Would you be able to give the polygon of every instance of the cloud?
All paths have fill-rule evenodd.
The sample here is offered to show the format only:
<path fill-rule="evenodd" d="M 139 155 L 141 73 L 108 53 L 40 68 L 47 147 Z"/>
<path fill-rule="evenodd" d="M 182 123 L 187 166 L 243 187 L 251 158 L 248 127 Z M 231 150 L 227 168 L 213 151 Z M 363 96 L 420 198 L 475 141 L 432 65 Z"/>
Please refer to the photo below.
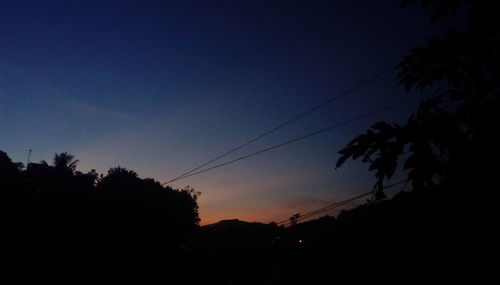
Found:
<path fill-rule="evenodd" d="M 293 209 L 300 209 L 319 208 L 323 207 L 327 205 L 336 202 L 327 200 L 325 197 L 318 197 L 302 196 L 300 197 L 296 197 L 284 199 L 285 200 L 281 202 L 281 206 L 284 208 Z"/>
<path fill-rule="evenodd" d="M 64 99 L 60 101 L 61 107 L 70 108 L 80 112 L 107 116 L 110 118 L 122 120 L 132 118 L 129 114 L 124 113 L 106 109 L 102 107 L 81 102 L 75 99 Z"/>

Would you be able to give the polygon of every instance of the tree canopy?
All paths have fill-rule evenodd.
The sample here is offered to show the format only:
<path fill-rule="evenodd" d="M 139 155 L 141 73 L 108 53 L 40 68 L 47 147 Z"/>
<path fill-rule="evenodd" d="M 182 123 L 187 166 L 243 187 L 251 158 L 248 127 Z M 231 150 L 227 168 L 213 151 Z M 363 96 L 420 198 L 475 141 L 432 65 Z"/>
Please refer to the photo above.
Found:
<path fill-rule="evenodd" d="M 424 0 L 423 4 L 432 10 L 432 22 L 436 22 L 462 8 L 468 10 L 468 18 L 464 27 L 450 27 L 447 33 L 441 38 L 429 40 L 425 46 L 412 49 L 403 57 L 397 66 L 399 83 L 407 90 L 414 90 L 422 92 L 432 91 L 433 95 L 423 100 L 415 113 L 411 114 L 405 125 L 383 122 L 379 122 L 355 138 L 339 151 L 340 157 L 336 164 L 339 168 L 348 158 L 359 159 L 370 165 L 369 170 L 375 171 L 376 182 L 374 187 L 376 200 L 385 197 L 382 191 L 384 181 L 394 175 L 399 160 L 406 154 L 403 168 L 416 190 L 430 189 L 440 185 L 450 184 L 453 179 L 463 179 L 462 174 L 481 163 L 477 159 L 485 156 L 498 157 L 497 148 L 491 143 L 496 141 L 495 131 L 498 118 L 500 70 L 500 27 L 496 18 L 494 1 L 458 1 Z M 415 1 L 403 1 L 404 4 Z"/>
<path fill-rule="evenodd" d="M 0 222 L 2 229 L 0 244 L 4 259 L 14 268 L 40 269 L 48 274 L 55 269 L 73 270 L 81 266 L 98 270 L 118 270 L 144 268 L 151 264 L 158 266 L 166 266 L 170 264 L 188 237 L 198 226 L 199 221 L 197 199 L 200 193 L 189 187 L 181 190 L 163 186 L 153 179 L 141 179 L 134 171 L 119 167 L 111 168 L 106 175 L 100 176 L 93 170 L 84 174 L 76 169 L 77 162 L 72 155 L 65 152 L 55 154 L 52 166 L 45 162 L 31 163 L 24 168 L 19 164 L 13 163 L 5 152 L 0 152 Z"/>

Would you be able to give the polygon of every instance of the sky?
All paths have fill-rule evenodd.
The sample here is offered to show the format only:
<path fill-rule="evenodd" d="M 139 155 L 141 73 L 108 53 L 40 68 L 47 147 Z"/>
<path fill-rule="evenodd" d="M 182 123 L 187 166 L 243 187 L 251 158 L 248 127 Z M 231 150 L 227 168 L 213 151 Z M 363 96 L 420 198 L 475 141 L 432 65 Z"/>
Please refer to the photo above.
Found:
<path fill-rule="evenodd" d="M 81 172 L 96 169 L 100 174 L 117 165 L 137 171 L 141 177 L 149 177 L 165 182 L 256 136 L 395 64 L 408 49 L 419 46 L 442 31 L 442 27 L 430 25 L 429 14 L 417 4 L 402 8 L 399 1 L 259 1 L 5 1 L 0 1 L 0 148 L 15 161 L 27 162 L 28 149 L 32 149 L 31 161 L 51 160 L 54 153 L 66 151 L 76 156 Z M 416 106 L 414 102 L 288 146 L 192 177 L 172 183 L 173 188 L 182 188 L 188 185 L 203 193 L 199 199 L 201 225 L 227 219 L 266 222 L 284 220 L 296 213 L 303 213 L 370 190 L 374 182 L 373 174 L 360 162 L 347 162 L 342 168 L 335 170 L 338 151 L 355 136 L 377 121 L 403 122 Z M 395 73 L 391 73 L 221 160 L 226 161 L 331 125 L 410 97 L 396 82 Z"/>

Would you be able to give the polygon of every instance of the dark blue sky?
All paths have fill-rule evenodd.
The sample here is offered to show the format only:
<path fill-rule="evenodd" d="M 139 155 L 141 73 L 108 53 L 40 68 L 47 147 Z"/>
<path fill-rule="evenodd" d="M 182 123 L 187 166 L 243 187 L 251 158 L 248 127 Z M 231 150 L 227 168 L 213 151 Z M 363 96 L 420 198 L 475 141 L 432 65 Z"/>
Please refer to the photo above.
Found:
<path fill-rule="evenodd" d="M 0 5 L 0 147 L 16 161 L 26 161 L 27 149 L 33 149 L 32 160 L 51 159 L 55 152 L 68 151 L 80 160 L 80 169 L 85 171 L 95 167 L 100 173 L 117 164 L 135 170 L 142 176 L 165 181 L 245 141 L 396 63 L 406 50 L 423 44 L 429 37 L 439 34 L 441 27 L 429 27 L 429 15 L 417 5 L 401 9 L 399 1 L 27 1 L 4 1 Z M 370 189 L 373 181 L 365 166 L 357 162 L 350 163 L 340 170 L 334 171 L 337 151 L 356 134 L 380 119 L 399 121 L 406 117 L 416 104 L 409 105 L 338 129 L 329 133 L 226 167 L 174 183 L 175 187 L 192 186 L 203 193 L 200 199 L 202 224 L 228 218 L 264 221 L 285 219 L 296 212 L 306 211 Z M 235 154 L 228 159 L 301 135 L 411 96 L 396 85 L 395 74 L 390 74 L 290 126 Z"/>

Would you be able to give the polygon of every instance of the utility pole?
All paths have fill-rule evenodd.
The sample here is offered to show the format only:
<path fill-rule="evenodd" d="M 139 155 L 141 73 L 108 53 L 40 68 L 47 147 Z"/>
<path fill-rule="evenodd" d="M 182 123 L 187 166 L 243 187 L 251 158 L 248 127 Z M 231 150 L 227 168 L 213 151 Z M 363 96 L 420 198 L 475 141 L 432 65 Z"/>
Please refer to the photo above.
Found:
<path fill-rule="evenodd" d="M 30 162 L 31 155 L 32 151 L 32 149 L 29 149 L 29 151 L 27 161 L 26 168 L 27 168 Z"/>

